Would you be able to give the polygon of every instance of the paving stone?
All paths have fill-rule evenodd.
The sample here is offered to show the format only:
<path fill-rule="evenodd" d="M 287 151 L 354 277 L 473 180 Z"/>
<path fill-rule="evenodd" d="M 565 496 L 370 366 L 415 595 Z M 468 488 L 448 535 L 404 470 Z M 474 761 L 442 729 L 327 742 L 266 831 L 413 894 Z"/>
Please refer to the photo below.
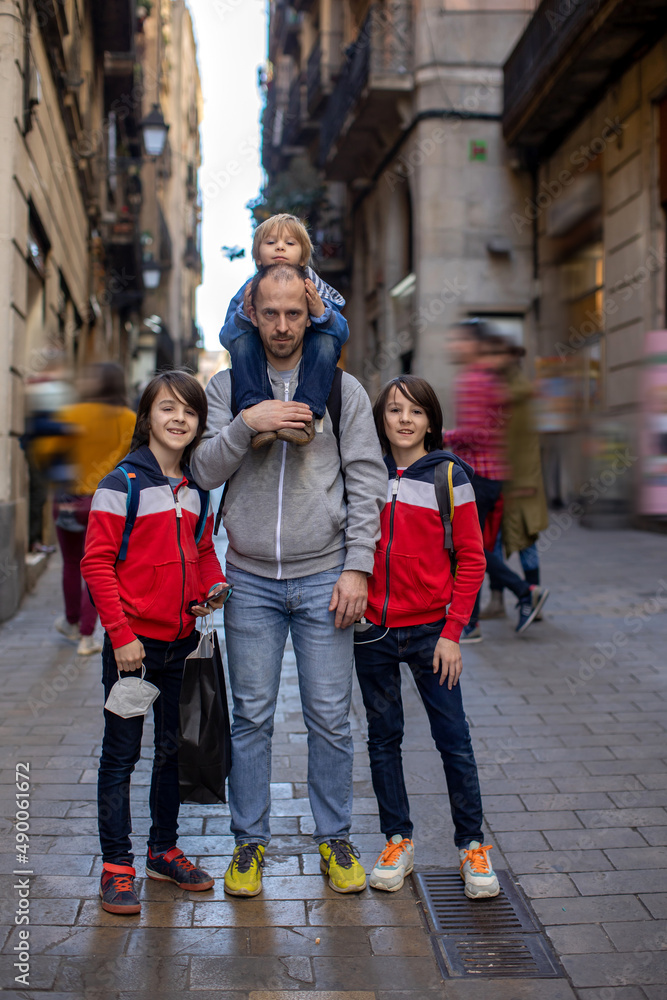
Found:
<path fill-rule="evenodd" d="M 654 920 L 647 924 L 645 921 L 630 921 L 611 923 L 605 929 L 616 949 L 621 952 L 634 951 L 665 951 L 667 947 L 667 919 Z"/>
<path fill-rule="evenodd" d="M 646 950 L 629 954 L 581 955 L 563 956 L 562 961 L 575 987 L 602 987 L 620 985 L 667 984 L 667 952 L 657 953 Z"/>
<path fill-rule="evenodd" d="M 603 993 L 598 989 L 581 989 L 577 990 L 577 995 L 580 1000 L 645 1000 L 649 994 L 644 990 L 651 988 L 644 988 L 633 986 L 606 986 Z M 664 1000 L 662 993 L 656 1000 Z"/>
<path fill-rule="evenodd" d="M 553 874 L 549 873 L 542 875 L 522 875 L 517 879 L 527 896 L 531 898 L 574 896 L 579 895 L 571 877 L 565 874 Z"/>
<path fill-rule="evenodd" d="M 320 955 L 345 956 L 352 955 L 357 956 L 370 955 L 371 949 L 367 933 L 356 926 L 338 927 L 309 926 L 279 927 L 268 926 L 249 928 L 249 945 L 250 955 L 298 955 L 315 956 Z"/>
<path fill-rule="evenodd" d="M 613 866 L 601 851 L 576 849 L 571 851 L 525 851 L 518 853 L 510 852 L 505 854 L 506 860 L 515 874 L 529 874 L 549 872 L 595 872 L 603 870 L 611 870 Z"/>
<path fill-rule="evenodd" d="M 51 995 L 61 961 L 60 957 L 43 956 L 39 955 L 30 958 L 29 982 L 31 990 L 38 991 L 49 991 L 49 995 Z M 13 955 L 0 955 L 0 988 L 3 993 L 3 1000 L 7 995 L 4 990 L 12 990 L 17 987 L 15 977 L 20 974 L 14 966 L 16 959 Z M 22 992 L 15 995 L 24 999 L 26 994 Z"/>
<path fill-rule="evenodd" d="M 211 928 L 203 932 L 198 928 L 174 928 L 167 935 L 163 929 L 145 927 L 130 931 L 128 937 L 127 954 L 142 958 L 146 955 L 168 957 L 172 955 L 190 955 L 235 956 L 250 954 L 248 929 L 231 927 Z"/>
<path fill-rule="evenodd" d="M 61 962 L 55 982 L 55 990 L 79 992 L 87 996 L 93 993 L 125 990 L 159 996 L 166 989 L 186 991 L 189 959 L 183 956 L 173 955 L 166 958 L 144 955 L 139 963 L 135 957 L 120 956 L 108 958 L 89 956 L 85 957 L 69 956 Z"/>
<path fill-rule="evenodd" d="M 551 925 L 605 923 L 620 921 L 650 921 L 650 915 L 634 895 L 612 895 L 595 897 L 560 897 L 535 899 L 532 904 L 533 909 L 543 924 L 547 926 Z M 667 894 L 665 894 L 665 911 L 667 913 Z"/>
<path fill-rule="evenodd" d="M 604 852 L 616 869 L 625 870 L 655 868 L 667 868 L 667 847 L 648 847 L 628 849 L 609 849 Z"/>
<path fill-rule="evenodd" d="M 426 961 L 423 957 L 396 957 L 383 955 L 360 959 L 352 958 L 342 964 L 339 959 L 323 957 L 312 959 L 315 978 L 315 985 L 318 989 L 341 990 L 345 988 L 346 983 L 352 982 L 361 989 L 375 990 L 382 989 L 435 989 L 440 985 L 441 977 L 434 958 Z"/>
<path fill-rule="evenodd" d="M 195 956 L 191 959 L 190 984 L 196 989 L 206 989 L 287 990 L 293 989 L 301 984 L 312 984 L 314 980 L 310 959 L 303 957 L 281 957 L 242 956 L 234 958 L 230 957 L 206 957 Z"/>
<path fill-rule="evenodd" d="M 576 1000 L 576 995 L 565 980 L 536 979 L 532 980 L 520 979 L 499 979 L 484 982 L 471 977 L 472 981 L 452 979 L 445 980 L 439 992 L 414 991 L 398 992 L 378 990 L 375 995 L 377 1000 L 430 1000 L 431 996 L 435 1000 L 466 1000 Z"/>
<path fill-rule="evenodd" d="M 543 831 L 543 835 L 554 850 L 582 850 L 595 849 L 606 850 L 607 848 L 642 847 L 646 846 L 646 841 L 638 831 L 621 827 L 615 827 L 608 829 L 603 828 L 554 831 L 548 830 Z"/>
<path fill-rule="evenodd" d="M 644 895 L 640 895 L 639 898 L 649 911 L 654 918 L 667 918 L 667 893 L 651 893 Z"/>
<path fill-rule="evenodd" d="M 389 898 L 377 899 L 377 894 L 372 898 L 349 898 L 331 901 L 314 901 L 307 904 L 308 922 L 311 926 L 422 926 L 419 908 L 416 900 L 393 900 L 390 894 L 384 893 Z"/>
<path fill-rule="evenodd" d="M 424 928 L 398 927 L 377 927 L 370 930 L 369 937 L 373 955 L 416 956 L 433 957 L 432 948 L 427 934 Z"/>
<path fill-rule="evenodd" d="M 596 924 L 577 924 L 575 925 L 564 925 L 547 927 L 547 933 L 554 946 L 560 955 L 577 954 L 595 954 L 613 951 L 614 947 L 610 939 L 601 927 Z"/>
<path fill-rule="evenodd" d="M 227 901 L 216 901 L 196 906 L 193 915 L 193 927 L 226 927 L 285 926 L 304 925 L 306 921 L 306 904 L 301 899 L 283 900 L 265 900 L 260 897 L 246 899 L 240 898 Z"/>
<path fill-rule="evenodd" d="M 659 892 L 667 890 L 667 870 L 650 870 L 615 871 L 592 873 L 574 873 L 570 876 L 582 895 L 601 894 L 636 893 L 655 891 Z"/>

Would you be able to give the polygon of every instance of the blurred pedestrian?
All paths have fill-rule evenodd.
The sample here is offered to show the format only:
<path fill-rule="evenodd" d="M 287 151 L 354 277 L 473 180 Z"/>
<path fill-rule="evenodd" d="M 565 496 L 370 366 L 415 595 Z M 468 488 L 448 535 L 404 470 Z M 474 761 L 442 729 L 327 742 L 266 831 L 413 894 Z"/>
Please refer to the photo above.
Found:
<path fill-rule="evenodd" d="M 507 452 L 507 436 L 510 413 L 510 393 L 499 371 L 506 362 L 507 349 L 505 340 L 483 321 L 471 320 L 462 322 L 452 329 L 449 340 L 451 356 L 463 367 L 456 383 L 456 428 L 443 434 L 443 444 L 470 464 L 475 469 L 472 479 L 481 529 L 484 531 L 486 520 L 501 495 L 503 483 L 511 475 Z M 518 603 L 518 617 L 515 632 L 523 635 L 539 613 L 546 597 L 534 605 L 529 584 L 515 573 L 490 549 L 486 549 L 487 570 L 516 595 Z M 461 643 L 481 642 L 483 638 L 479 626 L 480 598 L 478 594 L 470 621 L 461 635 Z"/>
<path fill-rule="evenodd" d="M 533 605 L 543 604 L 550 591 L 541 586 L 537 544 L 539 533 L 548 527 L 548 513 L 543 482 L 539 437 L 533 409 L 534 389 L 530 381 L 521 370 L 521 362 L 526 352 L 520 345 L 508 345 L 507 365 L 505 371 L 511 407 L 507 439 L 510 479 L 503 487 L 503 501 L 502 526 L 495 543 L 494 554 L 503 559 L 503 550 L 508 559 L 513 552 L 518 552 L 525 580 L 530 587 Z M 502 580 L 490 572 L 490 600 L 481 613 L 482 618 L 502 617 L 504 613 Z"/>
<path fill-rule="evenodd" d="M 80 565 L 83 556 L 91 502 L 98 483 L 128 452 L 135 424 L 135 415 L 125 403 L 125 379 L 122 367 L 111 363 L 100 363 L 91 366 L 85 371 L 79 385 L 81 401 L 58 410 L 57 420 L 69 427 L 69 435 L 42 439 L 39 451 L 42 460 L 49 457 L 60 469 L 53 506 L 53 512 L 57 536 L 63 559 L 63 587 L 65 614 L 56 620 L 55 627 L 66 638 L 77 643 L 77 655 L 89 655 L 101 651 L 103 645 L 93 636 L 97 614 L 82 579 Z"/>

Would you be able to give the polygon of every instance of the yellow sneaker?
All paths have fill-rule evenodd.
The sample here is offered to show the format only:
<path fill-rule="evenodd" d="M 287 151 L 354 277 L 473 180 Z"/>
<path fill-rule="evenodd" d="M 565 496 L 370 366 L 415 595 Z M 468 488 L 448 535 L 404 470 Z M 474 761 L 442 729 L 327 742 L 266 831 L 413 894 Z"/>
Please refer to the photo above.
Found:
<path fill-rule="evenodd" d="M 224 890 L 229 894 L 240 896 L 257 896 L 261 891 L 262 870 L 264 862 L 265 845 L 251 842 L 235 846 L 232 860 L 224 876 Z"/>
<path fill-rule="evenodd" d="M 345 840 L 335 839 L 318 845 L 321 858 L 320 867 L 322 872 L 329 875 L 329 886 L 336 891 L 341 893 L 358 892 L 363 890 L 366 886 L 366 875 L 364 870 L 357 860 L 360 852 Z"/>

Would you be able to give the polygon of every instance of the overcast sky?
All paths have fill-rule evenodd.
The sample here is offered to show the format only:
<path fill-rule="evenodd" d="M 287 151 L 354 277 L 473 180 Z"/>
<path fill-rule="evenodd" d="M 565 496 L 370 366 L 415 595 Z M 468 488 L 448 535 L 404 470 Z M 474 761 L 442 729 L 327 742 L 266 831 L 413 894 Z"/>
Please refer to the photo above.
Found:
<path fill-rule="evenodd" d="M 266 0 L 187 0 L 194 21 L 204 102 L 204 116 L 201 130 L 203 158 L 200 180 L 203 204 L 202 250 L 204 273 L 197 300 L 198 324 L 204 333 L 205 345 L 209 350 L 220 350 L 218 336 L 230 298 L 254 269 L 250 253 L 252 230 L 246 203 L 258 194 L 262 180 L 259 157 L 261 97 L 257 84 L 257 70 L 266 60 Z M 222 255 L 220 247 L 238 245 L 246 247 L 246 258 L 231 263 Z"/>

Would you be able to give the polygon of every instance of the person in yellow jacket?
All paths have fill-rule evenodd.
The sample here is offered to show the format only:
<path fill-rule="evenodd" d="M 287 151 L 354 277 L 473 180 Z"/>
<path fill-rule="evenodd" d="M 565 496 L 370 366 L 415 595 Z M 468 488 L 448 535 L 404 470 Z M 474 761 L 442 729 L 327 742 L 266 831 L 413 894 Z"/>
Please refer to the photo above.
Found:
<path fill-rule="evenodd" d="M 108 362 L 90 366 L 80 384 L 82 401 L 62 408 L 56 415 L 56 420 L 71 426 L 71 435 L 43 438 L 35 443 L 35 456 L 42 466 L 50 465 L 59 471 L 53 510 L 57 536 L 63 559 L 63 586 L 65 614 L 54 622 L 56 629 L 67 638 L 78 643 L 77 655 L 88 655 L 101 651 L 101 644 L 93 636 L 97 615 L 81 576 L 80 563 L 84 553 L 87 524 L 93 495 L 98 484 L 128 453 L 135 425 L 135 413 L 126 405 L 124 372 L 120 366 Z"/>
<path fill-rule="evenodd" d="M 533 409 L 534 387 L 521 369 L 521 361 L 526 352 L 522 346 L 509 345 L 507 366 L 505 371 L 510 397 L 511 413 L 507 434 L 508 457 L 511 470 L 511 479 L 504 484 L 502 526 L 496 542 L 497 555 L 509 558 L 514 551 L 519 553 L 525 580 L 530 586 L 534 605 L 546 591 L 541 585 L 538 553 L 536 544 L 540 533 L 548 527 L 548 512 L 543 482 L 539 438 Z M 502 617 L 504 613 L 502 584 L 490 575 L 490 600 L 480 616 L 484 618 Z"/>

